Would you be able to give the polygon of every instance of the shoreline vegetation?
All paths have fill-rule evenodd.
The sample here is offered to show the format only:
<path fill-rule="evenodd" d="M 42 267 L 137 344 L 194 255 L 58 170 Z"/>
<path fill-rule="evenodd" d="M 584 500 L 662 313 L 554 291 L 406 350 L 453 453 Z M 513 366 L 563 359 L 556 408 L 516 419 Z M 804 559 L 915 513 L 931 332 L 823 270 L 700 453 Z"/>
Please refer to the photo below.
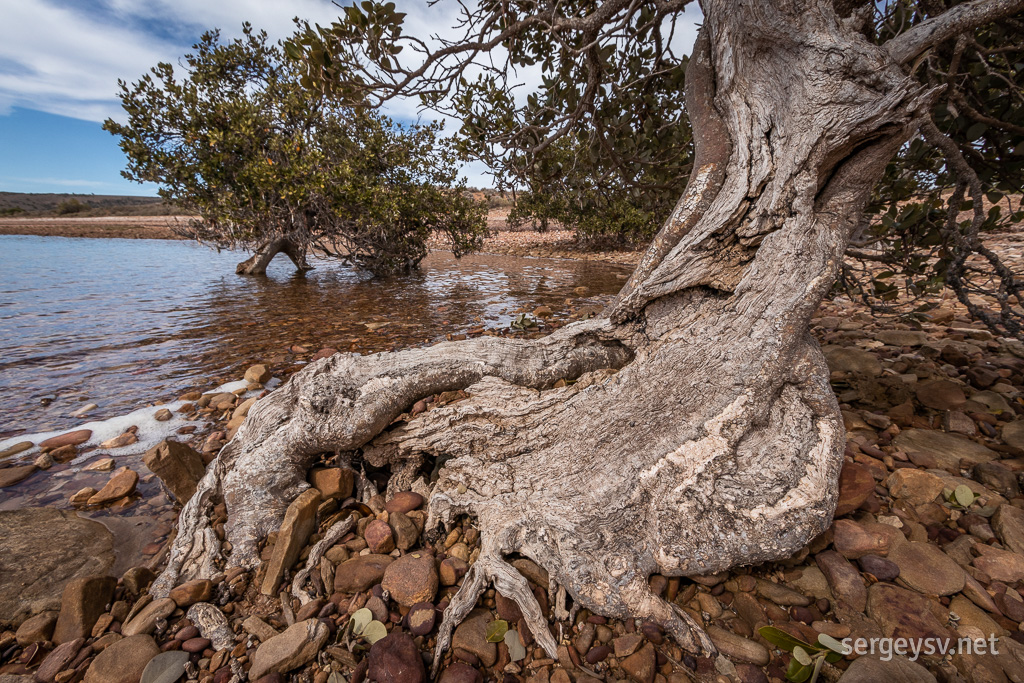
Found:
<path fill-rule="evenodd" d="M 0 217 L 0 235 L 23 235 L 83 238 L 159 239 L 184 240 L 173 231 L 175 226 L 188 220 L 189 216 L 76 216 L 25 216 Z M 488 233 L 480 253 L 535 257 L 596 260 L 633 265 L 637 263 L 642 253 L 641 249 L 625 247 L 597 250 L 587 248 L 579 243 L 574 232 L 555 228 L 540 233 L 529 229 L 507 229 L 508 208 L 491 208 L 487 217 Z M 445 242 L 433 238 L 429 243 L 430 249 L 445 250 Z"/>

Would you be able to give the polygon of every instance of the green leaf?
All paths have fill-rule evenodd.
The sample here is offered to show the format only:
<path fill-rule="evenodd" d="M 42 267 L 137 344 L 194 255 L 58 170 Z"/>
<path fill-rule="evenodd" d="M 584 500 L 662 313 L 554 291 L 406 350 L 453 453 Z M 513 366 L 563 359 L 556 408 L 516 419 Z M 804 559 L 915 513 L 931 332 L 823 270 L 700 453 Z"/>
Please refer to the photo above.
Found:
<path fill-rule="evenodd" d="M 361 608 L 354 613 L 350 619 L 350 625 L 352 633 L 356 635 L 360 635 L 363 634 L 368 624 L 370 624 L 373 620 L 373 614 L 368 608 Z"/>
<path fill-rule="evenodd" d="M 984 134 L 988 127 L 985 123 L 975 123 L 966 130 L 966 139 L 971 142 L 978 140 Z"/>
<path fill-rule="evenodd" d="M 850 647 L 825 633 L 820 633 L 817 639 L 818 643 L 831 650 L 842 655 L 850 654 Z"/>
<path fill-rule="evenodd" d="M 793 657 L 803 665 L 808 666 L 812 665 L 812 659 L 809 653 L 801 646 L 795 646 L 793 650 Z"/>
<path fill-rule="evenodd" d="M 975 496 L 969 487 L 965 485 L 958 485 L 954 491 L 954 496 L 958 504 L 965 508 L 969 507 L 975 501 Z"/>
<path fill-rule="evenodd" d="M 365 628 L 362 635 L 370 644 L 374 643 L 388 635 L 386 627 L 381 621 L 372 620 Z"/>
<path fill-rule="evenodd" d="M 504 641 L 509 652 L 511 662 L 516 662 L 520 661 L 526 657 L 526 652 L 525 647 L 521 644 L 517 630 L 511 629 L 504 634 Z"/>
<path fill-rule="evenodd" d="M 809 679 L 813 669 L 809 666 L 803 665 L 794 657 L 790 661 L 786 674 L 787 679 L 796 683 L 803 683 Z"/>
<path fill-rule="evenodd" d="M 500 620 L 491 621 L 488 625 L 486 633 L 486 641 L 490 643 L 497 643 L 502 641 L 509 629 L 508 621 L 498 619 Z"/>
<path fill-rule="evenodd" d="M 757 630 L 759 634 L 767 641 L 780 649 L 791 652 L 797 647 L 802 647 L 806 649 L 814 648 L 811 645 L 773 626 L 764 626 Z"/>

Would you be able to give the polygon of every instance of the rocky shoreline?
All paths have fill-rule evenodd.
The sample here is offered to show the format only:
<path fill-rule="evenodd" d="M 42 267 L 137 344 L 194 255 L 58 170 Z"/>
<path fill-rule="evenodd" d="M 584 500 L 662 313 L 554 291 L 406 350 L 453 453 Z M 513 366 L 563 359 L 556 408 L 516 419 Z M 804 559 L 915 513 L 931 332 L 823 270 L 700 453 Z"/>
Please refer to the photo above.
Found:
<path fill-rule="evenodd" d="M 860 305 L 841 299 L 823 305 L 811 327 L 827 357 L 847 428 L 847 450 L 833 526 L 791 559 L 692 579 L 652 575 L 650 587 L 705 627 L 723 657 L 702 658 L 683 652 L 653 623 L 613 620 L 581 610 L 571 621 L 551 618 L 549 627 L 560 647 L 555 660 L 538 647 L 514 604 L 491 588 L 457 631 L 440 673 L 444 683 L 529 680 L 533 683 L 783 681 L 793 656 L 764 639 L 758 629 L 770 625 L 808 644 L 824 633 L 834 638 L 993 639 L 998 654 L 922 655 L 918 660 L 851 654 L 822 670 L 824 680 L 989 683 L 1024 679 L 1024 346 L 982 330 L 955 301 L 934 300 L 932 309 L 879 318 Z M 155 423 L 173 425 L 172 437 L 131 456 L 125 455 L 154 425 L 103 435 L 63 432 L 19 452 L 0 452 L 0 491 L 7 498 L 68 471 L 60 505 L 31 506 L 0 512 L 0 683 L 188 680 L 419 683 L 427 678 L 441 614 L 479 553 L 480 536 L 468 518 L 439 539 L 424 535 L 426 481 L 387 497 L 388 475 L 326 453 L 309 475 L 310 489 L 293 502 L 282 528 L 268 539 L 257 570 L 228 567 L 213 579 L 192 581 L 157 599 L 147 593 L 173 539 L 177 507 L 192 494 L 196 480 L 261 396 L 304 363 L 336 352 L 295 347 L 281 366 L 253 366 L 234 389 L 190 392 L 168 408 L 152 406 Z M 545 571 L 526 558 L 512 558 L 548 615 L 554 606 Z M 426 398 L 411 408 L 410 416 L 466 397 L 458 391 Z M 214 530 L 222 540 L 227 508 L 217 506 Z M 145 529 L 126 553 L 127 527 Z"/>

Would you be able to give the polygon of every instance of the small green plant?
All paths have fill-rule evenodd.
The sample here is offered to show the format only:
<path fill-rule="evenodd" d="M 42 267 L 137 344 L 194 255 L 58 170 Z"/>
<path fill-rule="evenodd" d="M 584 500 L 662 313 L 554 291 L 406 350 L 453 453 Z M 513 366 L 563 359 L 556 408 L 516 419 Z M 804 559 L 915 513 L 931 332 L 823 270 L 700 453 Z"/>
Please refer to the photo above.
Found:
<path fill-rule="evenodd" d="M 536 326 L 536 322 L 525 313 L 520 313 L 513 321 L 510 325 L 512 329 L 520 330 L 524 331 L 529 328 Z"/>
<path fill-rule="evenodd" d="M 960 509 L 968 509 L 974 502 L 976 497 L 970 488 L 965 485 L 959 485 L 953 490 L 945 489 L 942 496 L 954 507 Z"/>
<path fill-rule="evenodd" d="M 381 621 L 374 620 L 372 612 L 366 608 L 361 608 L 354 613 L 350 619 L 348 626 L 350 633 L 355 637 L 362 638 L 371 645 L 381 639 L 388 635 L 386 627 Z"/>
<path fill-rule="evenodd" d="M 798 683 L 815 683 L 825 662 L 834 663 L 850 652 L 849 648 L 827 634 L 819 634 L 816 644 L 809 644 L 773 626 L 764 626 L 757 631 L 766 640 L 780 649 L 791 652 L 793 656 L 786 674 L 788 680 Z"/>

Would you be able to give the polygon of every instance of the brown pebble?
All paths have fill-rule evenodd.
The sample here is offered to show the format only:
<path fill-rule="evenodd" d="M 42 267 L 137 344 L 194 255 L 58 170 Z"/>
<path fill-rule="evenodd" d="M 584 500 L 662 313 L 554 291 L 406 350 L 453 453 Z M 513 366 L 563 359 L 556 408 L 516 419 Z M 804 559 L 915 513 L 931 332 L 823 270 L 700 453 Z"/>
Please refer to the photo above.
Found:
<path fill-rule="evenodd" d="M 598 645 L 591 649 L 586 656 L 586 661 L 591 664 L 595 664 L 605 660 L 611 652 L 611 648 L 606 645 Z"/>
<path fill-rule="evenodd" d="M 196 637 L 182 642 L 182 650 L 193 654 L 202 652 L 210 646 L 211 642 L 208 638 Z"/>

